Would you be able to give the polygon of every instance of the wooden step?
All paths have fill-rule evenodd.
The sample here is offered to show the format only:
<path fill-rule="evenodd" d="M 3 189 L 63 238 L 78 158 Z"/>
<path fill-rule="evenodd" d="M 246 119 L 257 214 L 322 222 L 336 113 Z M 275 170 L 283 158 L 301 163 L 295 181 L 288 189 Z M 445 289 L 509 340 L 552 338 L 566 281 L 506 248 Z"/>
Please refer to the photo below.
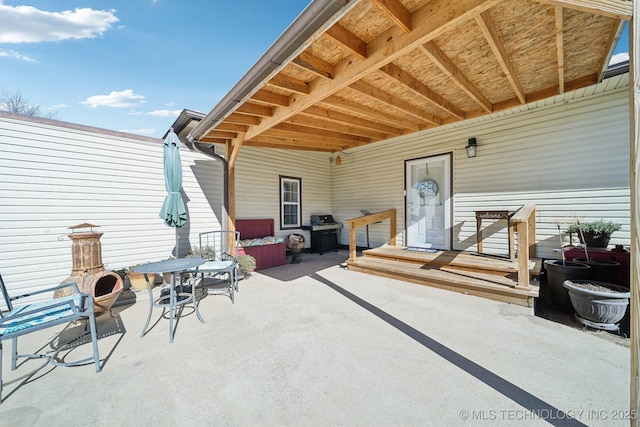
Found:
<path fill-rule="evenodd" d="M 384 246 L 363 251 L 363 257 L 372 257 L 418 264 L 427 264 L 433 266 L 448 266 L 470 268 L 492 272 L 502 272 L 508 274 L 517 274 L 518 270 L 517 260 L 513 261 L 508 259 L 474 253 L 475 252 L 453 251 L 440 251 L 430 252 L 412 251 L 400 246 Z M 532 276 L 539 276 L 542 266 L 542 260 L 536 258 L 529 260 L 529 271 Z"/>
<path fill-rule="evenodd" d="M 353 261 L 348 261 L 348 268 L 351 270 L 410 282 L 492 299 L 512 303 L 529 307 L 533 306 L 534 298 L 538 296 L 539 289 L 536 285 L 525 289 L 518 287 L 516 282 L 504 276 L 494 275 L 485 271 L 474 271 L 469 269 L 453 267 L 438 268 L 432 265 L 421 263 L 391 260 L 380 257 L 362 256 Z"/>

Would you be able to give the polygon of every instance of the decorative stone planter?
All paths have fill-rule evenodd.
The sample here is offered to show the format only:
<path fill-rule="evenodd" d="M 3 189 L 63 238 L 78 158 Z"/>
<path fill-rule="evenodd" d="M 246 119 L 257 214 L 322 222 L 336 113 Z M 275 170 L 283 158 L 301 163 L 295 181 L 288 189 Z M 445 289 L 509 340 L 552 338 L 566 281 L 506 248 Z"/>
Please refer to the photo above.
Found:
<path fill-rule="evenodd" d="M 627 288 L 609 283 L 590 280 L 566 280 L 563 285 L 568 291 L 573 306 L 576 312 L 576 319 L 585 326 L 589 326 L 600 329 L 617 331 L 619 327 L 618 323 L 625 315 L 629 301 L 630 293 Z"/>
<path fill-rule="evenodd" d="M 567 289 L 562 285 L 566 280 L 583 279 L 589 279 L 590 275 L 590 266 L 585 264 L 571 261 L 553 260 L 547 260 L 544 262 L 547 273 L 547 277 L 549 292 L 553 306 L 562 311 L 568 313 L 573 313 L 574 310 Z"/>
<path fill-rule="evenodd" d="M 147 289 L 147 285 L 146 280 L 143 273 L 139 273 L 131 271 L 128 274 L 131 287 L 132 291 L 138 292 Z M 153 286 L 155 280 L 155 274 L 148 274 L 151 285 Z"/>

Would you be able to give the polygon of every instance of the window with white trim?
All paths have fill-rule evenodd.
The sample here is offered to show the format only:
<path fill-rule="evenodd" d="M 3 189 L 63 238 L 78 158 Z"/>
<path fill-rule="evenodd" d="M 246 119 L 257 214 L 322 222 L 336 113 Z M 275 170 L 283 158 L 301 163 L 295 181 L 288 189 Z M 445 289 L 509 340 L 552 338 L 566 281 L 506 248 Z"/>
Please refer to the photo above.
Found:
<path fill-rule="evenodd" d="M 301 225 L 301 178 L 280 176 L 280 229 L 295 228 L 299 228 Z"/>

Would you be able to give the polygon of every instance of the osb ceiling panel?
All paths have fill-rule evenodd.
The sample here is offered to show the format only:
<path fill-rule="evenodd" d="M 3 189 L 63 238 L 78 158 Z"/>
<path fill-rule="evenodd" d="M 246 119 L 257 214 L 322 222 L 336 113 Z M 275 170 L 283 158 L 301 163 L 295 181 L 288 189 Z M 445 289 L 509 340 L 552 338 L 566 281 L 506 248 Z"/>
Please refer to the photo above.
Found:
<path fill-rule="evenodd" d="M 631 18 L 632 9 L 630 0 L 448 0 L 350 0 L 349 11 L 329 22 L 309 38 L 308 42 L 264 81 L 256 83 L 249 98 L 228 105 L 222 118 L 212 123 L 198 141 L 302 150 L 337 151 L 514 107 L 597 83 L 602 77 L 623 24 Z"/>

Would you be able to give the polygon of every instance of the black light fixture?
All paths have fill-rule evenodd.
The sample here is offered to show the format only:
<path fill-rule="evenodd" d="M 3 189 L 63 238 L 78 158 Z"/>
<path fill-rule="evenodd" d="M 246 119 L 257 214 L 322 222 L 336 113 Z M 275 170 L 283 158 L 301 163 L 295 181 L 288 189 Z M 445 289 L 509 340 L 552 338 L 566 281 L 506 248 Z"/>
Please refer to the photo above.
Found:
<path fill-rule="evenodd" d="M 477 153 L 477 142 L 476 138 L 469 138 L 468 141 L 468 145 L 466 146 L 467 156 L 468 158 L 472 158 L 476 157 Z"/>

